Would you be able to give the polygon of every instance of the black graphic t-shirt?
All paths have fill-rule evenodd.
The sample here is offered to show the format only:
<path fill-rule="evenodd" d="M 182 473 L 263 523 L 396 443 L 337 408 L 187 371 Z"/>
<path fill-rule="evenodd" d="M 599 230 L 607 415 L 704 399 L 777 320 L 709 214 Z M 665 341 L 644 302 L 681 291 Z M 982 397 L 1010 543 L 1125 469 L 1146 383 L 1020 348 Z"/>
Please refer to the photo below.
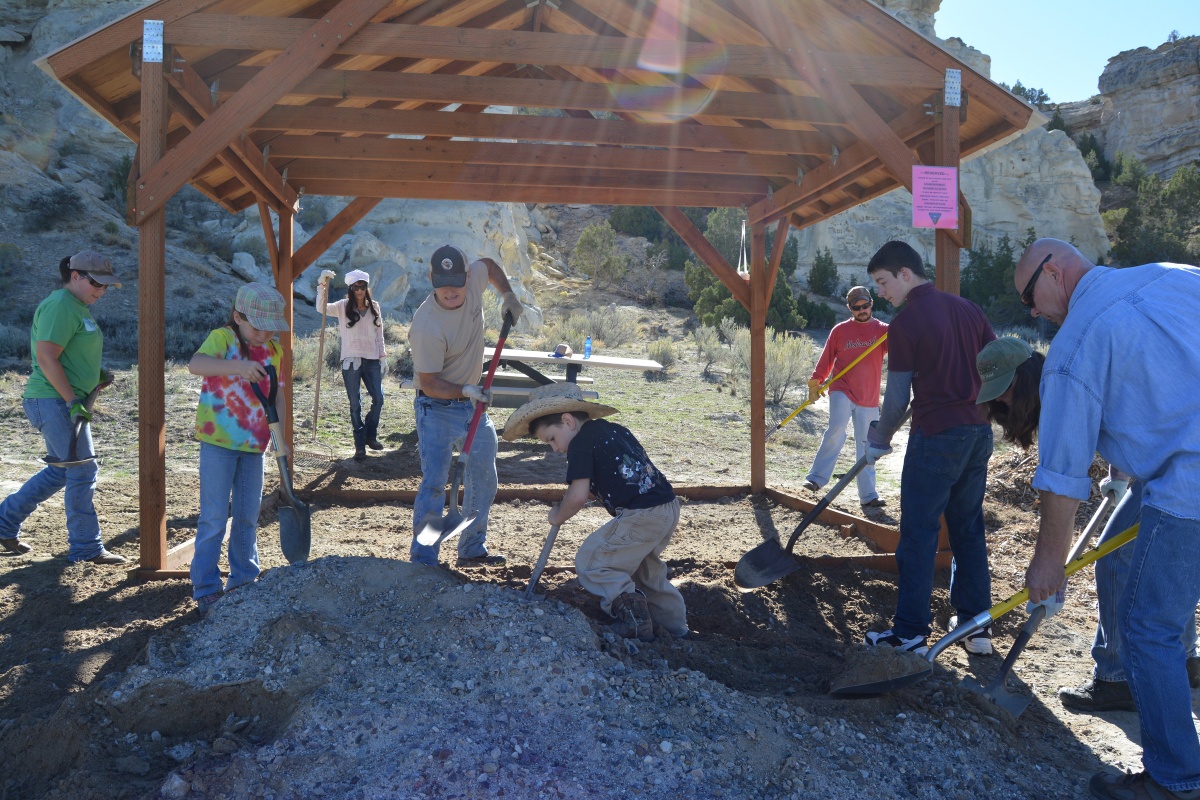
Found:
<path fill-rule="evenodd" d="M 610 514 L 615 516 L 621 508 L 650 508 L 672 501 L 675 497 L 671 484 L 652 463 L 635 437 L 626 427 L 602 419 L 585 422 L 568 447 L 567 483 L 586 478 L 590 481 L 590 492 L 600 499 Z"/>

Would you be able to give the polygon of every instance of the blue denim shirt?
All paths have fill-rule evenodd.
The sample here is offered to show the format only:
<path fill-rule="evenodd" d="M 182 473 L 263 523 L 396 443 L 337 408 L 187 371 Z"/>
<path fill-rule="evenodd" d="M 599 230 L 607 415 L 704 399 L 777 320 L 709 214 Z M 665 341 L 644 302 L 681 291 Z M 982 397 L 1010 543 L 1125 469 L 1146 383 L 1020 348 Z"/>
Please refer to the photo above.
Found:
<path fill-rule="evenodd" d="M 1197 491 L 1200 487 L 1200 318 L 1194 299 L 1200 296 L 1200 268 L 1173 264 L 1151 264 L 1127 269 L 1093 268 L 1081 278 L 1070 300 L 1064 324 L 1050 347 L 1040 386 L 1042 406 L 1039 435 L 1039 464 L 1033 480 L 1034 488 L 1082 500 L 1088 497 L 1091 483 L 1088 473 L 1095 451 L 1120 470 L 1145 483 L 1144 503 L 1179 518 L 1200 519 Z"/>

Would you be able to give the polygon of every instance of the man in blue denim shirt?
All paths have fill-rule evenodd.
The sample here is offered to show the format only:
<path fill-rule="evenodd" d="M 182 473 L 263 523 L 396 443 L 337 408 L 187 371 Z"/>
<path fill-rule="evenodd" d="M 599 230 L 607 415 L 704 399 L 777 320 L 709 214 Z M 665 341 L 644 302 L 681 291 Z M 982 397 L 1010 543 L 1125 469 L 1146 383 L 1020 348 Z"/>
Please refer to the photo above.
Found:
<path fill-rule="evenodd" d="M 869 426 L 867 463 L 890 451 L 890 440 L 901 424 L 912 394 L 913 415 L 901 479 L 901 524 L 896 557 L 899 574 L 897 606 L 891 629 L 866 634 L 866 644 L 924 653 L 933 620 L 930 607 L 941 518 L 944 513 L 953 554 L 950 597 L 958 618 L 969 619 L 991 607 L 990 578 L 982 507 L 988 462 L 993 449 L 992 429 L 975 403 L 981 382 L 976 366 L 977 353 L 996 336 L 981 309 L 972 302 L 937 289 L 925 276 L 923 260 L 909 245 L 895 240 L 884 245 L 870 260 L 867 270 L 889 303 L 905 306 L 889 326 L 889 376 L 879 420 Z M 972 653 L 991 654 L 990 627 L 962 641 Z"/>
<path fill-rule="evenodd" d="M 1117 609 L 1126 642 L 1122 661 L 1139 714 L 1145 771 L 1134 775 L 1096 774 L 1089 787 L 1098 798 L 1200 798 L 1200 745 L 1193 724 L 1182 634 L 1200 597 L 1200 516 L 1194 502 L 1200 469 L 1200 391 L 1200 348 L 1194 340 L 1200 317 L 1190 301 L 1200 295 L 1200 268 L 1171 264 L 1152 264 L 1120 270 L 1094 266 L 1067 242 L 1041 238 L 1025 251 L 1015 270 L 1014 285 L 1033 315 L 1061 324 L 1043 369 L 1039 464 L 1032 483 L 1042 497 L 1039 539 L 1025 579 L 1034 604 L 1052 597 L 1065 583 L 1064 561 L 1072 540 L 1076 510 L 1091 488 L 1088 473 L 1095 452 L 1143 484 L 1140 532 L 1132 547 L 1130 572 Z"/>

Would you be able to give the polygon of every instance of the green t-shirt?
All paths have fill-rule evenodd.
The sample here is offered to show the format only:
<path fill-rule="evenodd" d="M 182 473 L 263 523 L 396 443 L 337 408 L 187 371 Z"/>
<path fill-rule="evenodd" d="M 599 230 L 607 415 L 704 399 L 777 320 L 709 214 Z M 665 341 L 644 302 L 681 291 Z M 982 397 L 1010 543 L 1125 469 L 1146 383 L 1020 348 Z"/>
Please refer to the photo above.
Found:
<path fill-rule="evenodd" d="M 33 362 L 32 373 L 25 387 L 24 399 L 46 399 L 61 398 L 60 394 L 48 380 L 38 364 L 36 354 L 36 342 L 47 341 L 64 348 L 59 358 L 70 385 L 78 397 L 85 397 L 99 384 L 103 345 L 103 334 L 86 305 L 67 289 L 61 288 L 51 293 L 36 309 L 31 326 L 31 354 Z"/>

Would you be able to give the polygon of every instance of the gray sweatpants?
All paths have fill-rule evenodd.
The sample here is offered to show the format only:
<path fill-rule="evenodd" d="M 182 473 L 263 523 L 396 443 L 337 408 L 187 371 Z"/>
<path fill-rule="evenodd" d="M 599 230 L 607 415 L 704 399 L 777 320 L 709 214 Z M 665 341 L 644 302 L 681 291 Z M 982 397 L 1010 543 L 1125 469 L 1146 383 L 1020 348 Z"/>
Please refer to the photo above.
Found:
<path fill-rule="evenodd" d="M 646 595 L 654 620 L 674 636 L 684 635 L 687 631 L 685 602 L 680 592 L 668 579 L 668 568 L 660 555 L 669 543 L 679 520 L 680 502 L 677 498 L 671 502 L 647 509 L 621 509 L 618 514 L 587 537 L 576 554 L 575 563 L 577 576 L 584 589 L 600 597 L 602 610 L 611 614 L 611 602 L 621 594 L 639 589 Z"/>

